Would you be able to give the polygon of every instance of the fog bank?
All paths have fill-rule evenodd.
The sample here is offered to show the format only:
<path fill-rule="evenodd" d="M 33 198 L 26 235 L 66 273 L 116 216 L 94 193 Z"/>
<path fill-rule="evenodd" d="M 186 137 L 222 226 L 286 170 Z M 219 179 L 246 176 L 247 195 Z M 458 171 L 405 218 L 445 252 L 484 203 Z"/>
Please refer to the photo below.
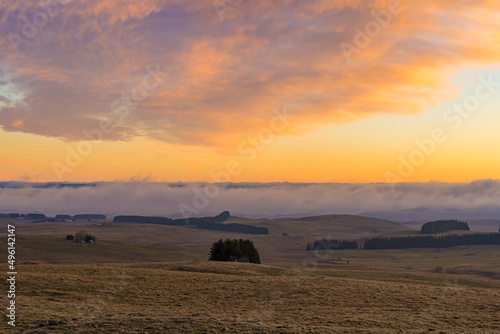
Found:
<path fill-rule="evenodd" d="M 224 184 L 174 183 L 122 182 L 110 182 L 78 184 L 0 182 L 0 212 L 5 213 L 16 212 L 20 213 L 37 212 L 49 215 L 62 214 L 95 213 L 103 213 L 109 216 L 120 214 L 156 215 L 171 217 L 209 215 L 228 210 L 231 214 L 249 217 L 274 217 L 331 214 L 363 214 L 398 220 L 440 219 L 442 215 L 452 218 L 500 218 L 500 182 L 496 180 L 481 180 L 468 183 L 404 183 L 391 186 L 382 183 L 362 184 L 350 184 L 330 183 L 326 184 L 284 183 L 230 183 Z"/>

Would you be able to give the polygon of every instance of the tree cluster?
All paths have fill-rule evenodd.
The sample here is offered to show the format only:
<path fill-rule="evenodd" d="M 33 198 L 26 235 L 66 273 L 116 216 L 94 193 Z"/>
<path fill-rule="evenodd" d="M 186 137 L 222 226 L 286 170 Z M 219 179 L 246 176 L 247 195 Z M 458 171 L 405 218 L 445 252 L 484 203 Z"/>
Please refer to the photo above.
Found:
<path fill-rule="evenodd" d="M 184 225 L 185 223 L 183 219 L 176 219 L 176 220 L 164 217 L 139 216 L 135 215 L 120 215 L 114 217 L 113 222 L 129 222 L 134 223 L 153 224 L 168 225 L 172 226 L 179 225 Z"/>
<path fill-rule="evenodd" d="M 140 223 L 151 224 L 170 225 L 174 226 L 190 224 L 195 225 L 206 222 L 211 223 L 220 223 L 226 221 L 230 215 L 228 211 L 223 211 L 222 213 L 216 216 L 212 217 L 200 217 L 173 219 L 165 217 L 138 216 L 136 215 L 120 215 L 114 217 L 113 222 L 125 222 Z"/>
<path fill-rule="evenodd" d="M 6 214 L 0 213 L 0 218 L 11 218 L 16 219 L 20 217 L 22 216 L 18 213 L 12 213 Z"/>
<path fill-rule="evenodd" d="M 438 221 L 433 221 L 425 223 L 421 228 L 420 234 L 433 234 L 445 232 L 455 230 L 465 230 L 469 231 L 470 229 L 467 223 L 462 221 L 454 220 L 436 220 Z"/>
<path fill-rule="evenodd" d="M 235 232 L 253 234 L 269 234 L 268 228 L 264 227 L 260 227 L 249 225 L 234 223 L 225 224 L 223 223 L 218 223 L 206 221 L 201 221 L 197 223 L 197 227 L 202 229 L 217 230 L 222 231 Z"/>
<path fill-rule="evenodd" d="M 77 232 L 75 235 L 69 234 L 66 236 L 66 240 L 70 240 L 75 242 L 78 243 L 94 243 L 97 241 L 97 237 L 94 235 L 88 234 L 84 232 Z"/>
<path fill-rule="evenodd" d="M 223 212 L 216 216 L 212 217 L 195 217 L 183 219 L 186 223 L 187 224 L 199 225 L 200 223 L 204 223 L 208 222 L 211 223 L 220 223 L 224 222 L 230 217 L 230 213 L 227 211 L 223 211 Z"/>
<path fill-rule="evenodd" d="M 269 233 L 267 228 L 235 223 L 224 224 L 223 222 L 227 220 L 230 216 L 230 214 L 227 210 L 218 215 L 213 217 L 197 217 L 182 219 L 174 219 L 163 217 L 157 217 L 121 215 L 114 217 L 113 222 L 129 222 L 136 223 L 155 224 L 176 226 L 189 224 L 198 227 L 196 228 L 224 231 L 254 234 L 267 234 Z"/>
<path fill-rule="evenodd" d="M 458 246 L 465 245 L 500 244 L 500 233 L 478 233 L 476 234 L 454 235 L 433 236 L 429 235 L 425 236 L 417 236 L 382 238 L 375 238 L 365 241 L 364 245 L 364 249 L 392 249 L 415 248 L 437 248 Z"/>
<path fill-rule="evenodd" d="M 358 249 L 359 247 L 358 242 L 356 241 L 343 240 L 329 239 L 320 239 L 322 240 L 317 240 L 313 243 L 308 243 L 307 247 L 306 245 L 306 250 L 320 250 L 341 249 Z"/>
<path fill-rule="evenodd" d="M 244 239 L 225 239 L 227 240 L 220 239 L 212 245 L 210 252 L 209 260 L 214 261 L 236 261 L 241 262 L 260 263 L 260 258 L 259 253 L 254 246 L 253 242 L 247 239 L 243 240 Z"/>

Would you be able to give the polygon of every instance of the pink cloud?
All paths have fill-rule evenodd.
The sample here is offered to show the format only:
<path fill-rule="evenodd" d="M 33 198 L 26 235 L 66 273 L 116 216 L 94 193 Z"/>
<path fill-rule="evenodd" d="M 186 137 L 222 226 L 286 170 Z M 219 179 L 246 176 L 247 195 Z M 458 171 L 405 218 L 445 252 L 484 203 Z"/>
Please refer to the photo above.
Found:
<path fill-rule="evenodd" d="M 168 142 L 223 147 L 267 125 L 273 108 L 287 105 L 296 116 L 296 121 L 289 131 L 303 131 L 321 123 L 340 123 L 389 113 L 401 115 L 421 112 L 456 94 L 456 89 L 447 78 L 462 67 L 472 64 L 486 65 L 499 62 L 500 45 L 491 36 L 500 31 L 498 16 L 500 10 L 494 1 L 481 1 L 477 3 L 440 1 L 428 3 L 402 1 L 401 9 L 367 46 L 359 49 L 349 64 L 340 48 L 341 42 L 355 46 L 356 28 L 363 30 L 375 19 L 372 13 L 387 10 L 389 1 L 293 1 L 256 3 L 247 1 L 226 14 L 221 22 L 210 1 L 115 1 L 100 2 L 72 2 L 59 6 L 58 12 L 16 53 L 7 37 L 0 40 L 0 70 L 13 75 L 13 83 L 25 98 L 21 101 L 1 107 L 0 125 L 7 131 L 21 131 L 74 140 L 85 139 L 81 131 L 96 128 L 103 119 L 113 117 L 112 103 L 123 94 L 128 94 L 143 81 L 147 66 L 158 66 L 169 74 L 158 88 L 148 92 L 148 96 L 106 136 L 105 140 L 127 140 L 137 135 L 144 135 Z M 0 12 L 0 32 L 3 37 L 11 33 L 22 34 L 23 16 L 31 20 L 41 9 L 35 4 L 24 2 L 9 2 Z"/>

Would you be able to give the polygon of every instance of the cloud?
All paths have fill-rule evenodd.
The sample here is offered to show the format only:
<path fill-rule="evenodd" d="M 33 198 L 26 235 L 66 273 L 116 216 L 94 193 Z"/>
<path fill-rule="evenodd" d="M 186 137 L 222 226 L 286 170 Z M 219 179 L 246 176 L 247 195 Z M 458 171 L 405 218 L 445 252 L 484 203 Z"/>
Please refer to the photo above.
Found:
<path fill-rule="evenodd" d="M 404 220 L 432 219 L 434 215 L 449 214 L 448 218 L 497 218 L 500 208 L 500 182 L 493 180 L 483 180 L 469 183 L 405 183 L 394 185 L 394 192 L 386 184 L 378 183 L 365 184 L 267 183 L 229 183 L 215 189 L 213 184 L 127 182 L 76 184 L 6 182 L 0 183 L 0 212 L 6 213 L 13 212 L 25 213 L 38 212 L 49 214 L 104 213 L 109 215 L 126 214 L 156 215 L 175 217 L 180 217 L 179 205 L 184 205 L 200 209 L 198 215 L 209 215 L 228 210 L 234 215 L 253 217 L 301 216 L 328 214 L 355 214 L 370 212 L 374 215 L 378 212 L 400 212 L 408 209 L 413 216 Z M 218 191 L 218 195 L 212 198 L 200 194 L 212 194 Z M 199 202 L 204 206 L 195 206 Z"/>
<path fill-rule="evenodd" d="M 7 131 L 18 131 L 74 140 L 84 139 L 83 131 L 98 128 L 102 119 L 113 119 L 112 102 L 142 82 L 147 67 L 159 65 L 162 71 L 169 71 L 168 77 L 124 118 L 117 121 L 115 131 L 106 135 L 105 140 L 128 140 L 137 136 L 146 136 L 167 142 L 224 148 L 267 125 L 273 108 L 287 105 L 297 119 L 287 131 L 295 133 L 309 130 L 318 124 L 350 122 L 383 114 L 402 115 L 421 112 L 457 94 L 456 88 L 446 78 L 465 65 L 498 63 L 500 44 L 491 37 L 500 30 L 498 19 L 499 9 L 495 1 L 466 2 L 437 1 L 423 5 L 418 1 L 401 1 L 401 12 L 392 16 L 390 23 L 348 62 L 339 47 L 341 43 L 355 44 L 356 28 L 363 30 L 374 18 L 372 12 L 386 9 L 388 1 L 316 1 L 245 2 L 225 14 L 225 20 L 221 22 L 210 1 L 116 1 L 71 2 L 61 6 L 17 53 L 7 38 L 0 39 L 0 68 L 13 76 L 12 83 L 21 98 L 0 104 L 0 125 Z M 6 36 L 10 33 L 21 35 L 25 17 L 30 20 L 42 10 L 36 3 L 19 1 L 7 3 L 0 11 L 0 36 Z"/>

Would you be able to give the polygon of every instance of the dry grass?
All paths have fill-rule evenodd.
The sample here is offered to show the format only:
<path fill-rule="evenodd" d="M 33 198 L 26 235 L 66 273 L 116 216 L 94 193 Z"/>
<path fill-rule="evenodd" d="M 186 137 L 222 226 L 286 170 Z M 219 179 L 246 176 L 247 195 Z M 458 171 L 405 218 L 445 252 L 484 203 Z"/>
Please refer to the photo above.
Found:
<path fill-rule="evenodd" d="M 430 279 L 428 283 L 419 276 L 414 277 L 419 283 L 409 283 L 397 275 L 394 282 L 385 281 L 376 275 L 369 279 L 371 272 L 363 272 L 364 279 L 349 277 L 349 271 L 344 272 L 344 277 L 326 276 L 324 271 L 296 271 L 274 267 L 235 263 L 200 263 L 196 264 L 74 265 L 26 265 L 19 268 L 18 322 L 17 331 L 25 333 L 396 333 L 422 333 L 432 330 L 448 333 L 493 333 L 500 328 L 499 310 L 500 289 L 492 287 L 479 288 L 456 283 L 459 276 L 442 274 L 440 279 L 436 279 L 437 274 L 427 274 Z M 59 325 L 40 328 L 33 328 L 39 323 L 50 319 L 65 320 Z"/>
<path fill-rule="evenodd" d="M 1 330 L 16 333 L 420 333 L 432 331 L 439 333 L 499 333 L 500 325 L 500 248 L 494 245 L 432 249 L 384 250 L 344 250 L 332 252 L 305 252 L 305 243 L 318 236 L 335 238 L 356 235 L 362 239 L 368 227 L 380 223 L 378 233 L 408 232 L 389 222 L 347 216 L 340 217 L 319 217 L 309 221 L 280 220 L 263 222 L 274 226 L 268 236 L 242 235 L 171 226 L 122 224 L 98 226 L 88 222 L 77 222 L 63 225 L 19 223 L 17 231 L 18 261 L 28 263 L 18 266 L 17 325 L 15 329 L 2 325 Z M 261 254 L 264 265 L 205 262 L 210 244 L 221 237 L 248 237 L 254 241 Z M 64 240 L 65 234 L 83 230 L 98 236 L 98 243 L 91 245 L 80 245 Z M 39 323 L 47 323 L 50 318 L 61 322 L 57 325 L 35 328 Z M 349 265 L 328 263 L 339 257 L 350 261 Z M 6 257 L 6 248 L 2 236 L 0 255 Z M 1 293 L 0 304 L 7 305 L 6 295 Z M 282 237 L 281 232 L 289 232 L 291 237 Z M 442 267 L 442 273 L 434 273 L 436 267 Z M 7 291 L 6 280 L 1 287 Z M 6 273 L 5 264 L 0 269 Z"/>

